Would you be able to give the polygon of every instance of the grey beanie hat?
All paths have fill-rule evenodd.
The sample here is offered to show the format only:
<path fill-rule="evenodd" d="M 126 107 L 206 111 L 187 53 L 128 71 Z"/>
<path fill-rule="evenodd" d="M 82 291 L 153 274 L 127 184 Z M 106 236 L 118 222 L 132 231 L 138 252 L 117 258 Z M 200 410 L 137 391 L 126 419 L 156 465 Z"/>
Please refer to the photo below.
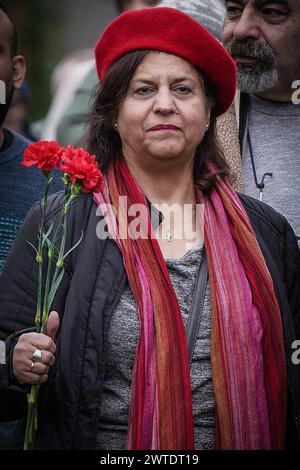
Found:
<path fill-rule="evenodd" d="M 225 13 L 225 9 L 223 0 L 163 0 L 159 3 L 158 7 L 169 7 L 178 9 L 191 16 L 203 26 L 212 34 L 218 39 L 222 38 L 221 37 Z"/>

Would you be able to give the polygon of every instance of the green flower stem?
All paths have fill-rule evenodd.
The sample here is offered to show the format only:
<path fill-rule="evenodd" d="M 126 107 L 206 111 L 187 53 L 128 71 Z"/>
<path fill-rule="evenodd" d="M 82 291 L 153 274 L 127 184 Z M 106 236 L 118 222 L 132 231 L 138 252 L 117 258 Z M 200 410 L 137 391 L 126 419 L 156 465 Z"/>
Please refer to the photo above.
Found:
<path fill-rule="evenodd" d="M 42 208 L 41 220 L 39 228 L 38 243 L 38 253 L 36 257 L 36 261 L 38 262 L 38 281 L 37 302 L 35 322 L 37 328 L 37 332 L 39 332 L 41 327 L 41 323 L 42 317 L 41 318 L 42 308 L 42 290 L 43 268 L 43 247 L 44 243 L 43 240 L 43 236 L 45 221 L 45 211 L 48 201 L 48 197 L 49 187 L 51 183 L 51 179 L 49 173 L 45 172 L 44 171 L 44 175 L 46 179 L 43 198 L 41 202 L 41 210 Z"/>
<path fill-rule="evenodd" d="M 67 225 L 67 214 L 70 206 L 73 201 L 80 193 L 81 187 L 78 183 L 72 186 L 70 191 L 69 185 L 66 187 L 64 201 L 58 225 L 51 241 L 49 237 L 52 227 L 50 226 L 47 233 L 44 233 L 45 227 L 45 209 L 47 205 L 49 187 L 51 179 L 48 173 L 44 173 L 46 178 L 46 182 L 42 204 L 42 210 L 41 221 L 39 229 L 38 244 L 36 259 L 38 263 L 38 290 L 37 297 L 36 322 L 37 332 L 45 333 L 46 326 L 52 301 L 63 275 L 62 271 L 64 268 L 64 258 L 79 244 L 81 240 L 65 254 L 66 235 Z M 36 433 L 38 425 L 37 418 L 37 413 L 38 397 L 40 385 L 31 385 L 30 392 L 27 396 L 28 406 L 28 412 L 25 435 L 24 446 L 24 450 L 29 450 L 34 449 L 35 445 Z M 44 296 L 42 295 L 43 283 L 43 257 L 45 242 L 48 247 L 47 270 L 44 292 Z M 52 274 L 53 259 L 58 241 L 60 241 L 58 252 L 58 258 L 53 276 Z M 52 298 L 49 300 L 49 293 Z"/>
<path fill-rule="evenodd" d="M 28 407 L 28 413 L 26 426 L 24 446 L 24 450 L 30 450 L 34 449 L 35 441 L 35 437 L 37 426 L 37 399 L 40 385 L 32 385 L 30 391 L 31 392 L 27 395 Z"/>
<path fill-rule="evenodd" d="M 45 334 L 46 325 L 48 318 L 49 313 L 49 309 L 48 300 L 50 287 L 51 273 L 53 254 L 53 248 L 49 246 L 48 251 L 48 262 L 45 287 L 43 305 L 43 312 L 41 326 L 40 332 Z"/>
<path fill-rule="evenodd" d="M 37 300 L 36 314 L 35 321 L 37 331 L 39 331 L 41 323 L 41 314 L 42 294 L 42 283 L 43 271 L 42 258 L 37 261 L 38 263 L 38 281 Z"/>
<path fill-rule="evenodd" d="M 63 216 L 62 221 L 63 234 L 60 247 L 58 259 L 57 264 L 57 268 L 60 269 L 63 267 L 64 254 L 65 248 L 66 237 L 67 225 L 67 213 L 72 202 L 77 196 L 75 196 L 71 194 L 67 200 L 65 200 L 64 205 L 62 211 Z"/>
<path fill-rule="evenodd" d="M 48 201 L 48 197 L 49 187 L 51 183 L 51 179 L 49 173 L 43 172 L 46 179 L 43 198 L 41 202 L 41 221 L 39 226 L 38 243 L 38 252 L 36 256 L 36 260 L 38 264 L 38 276 L 37 297 L 37 301 L 35 321 L 37 333 L 41 331 L 42 323 L 42 297 L 43 265 L 43 251 L 45 242 L 43 238 L 45 219 L 45 211 Z M 25 433 L 24 446 L 24 450 L 34 449 L 35 439 L 37 424 L 37 402 L 39 387 L 39 385 L 32 385 L 27 396 L 28 408 L 28 413 Z"/>
<path fill-rule="evenodd" d="M 53 285 L 56 281 L 63 267 L 64 254 L 66 237 L 67 217 L 67 213 L 71 203 L 75 198 L 73 195 L 67 196 L 68 192 L 66 189 L 64 202 L 58 227 L 56 230 L 53 241 L 53 249 L 56 244 L 56 241 L 58 233 L 58 228 L 62 226 L 62 237 L 58 257 L 54 273 L 51 284 Z"/>

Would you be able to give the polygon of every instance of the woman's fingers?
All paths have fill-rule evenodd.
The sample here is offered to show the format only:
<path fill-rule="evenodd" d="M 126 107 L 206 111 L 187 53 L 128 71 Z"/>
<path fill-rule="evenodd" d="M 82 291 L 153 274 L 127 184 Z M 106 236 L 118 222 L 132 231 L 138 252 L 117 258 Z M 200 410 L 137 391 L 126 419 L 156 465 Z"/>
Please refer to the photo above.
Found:
<path fill-rule="evenodd" d="M 33 332 L 34 333 L 28 333 L 20 336 L 19 341 L 23 339 L 25 339 L 25 346 L 26 348 L 28 343 L 31 344 L 32 348 L 32 353 L 37 349 L 50 351 L 53 355 L 54 354 L 56 350 L 56 346 L 52 338 L 47 335 L 41 333 L 37 333 Z M 31 335 L 29 336 L 27 338 L 27 335 Z M 25 337 L 26 335 L 26 338 L 22 338 Z"/>
<path fill-rule="evenodd" d="M 31 384 L 44 383 L 48 378 L 49 367 L 53 365 L 55 361 L 55 357 L 54 354 L 56 350 L 55 344 L 51 337 L 43 334 L 32 332 L 21 335 L 14 349 L 13 360 L 13 373 L 15 378 L 22 384 L 26 383 Z"/>
<path fill-rule="evenodd" d="M 48 320 L 46 326 L 46 334 L 54 340 L 57 332 L 58 331 L 60 322 L 59 315 L 56 311 L 51 311 L 49 315 Z"/>
<path fill-rule="evenodd" d="M 31 364 L 27 363 L 28 369 L 28 371 L 32 374 L 36 374 L 41 376 L 43 375 L 47 375 L 49 371 L 49 366 L 45 364 L 31 361 L 33 362 L 29 363 Z M 27 373 L 26 371 L 25 373 Z"/>
<path fill-rule="evenodd" d="M 55 361 L 55 357 L 54 354 L 49 351 L 42 349 L 41 352 L 41 359 L 38 361 L 32 361 L 36 364 L 42 364 L 47 366 L 51 366 L 53 365 Z"/>
<path fill-rule="evenodd" d="M 17 381 L 21 384 L 40 384 L 45 383 L 48 379 L 48 375 L 46 374 L 41 375 L 27 372 L 23 372 L 19 380 Z"/>

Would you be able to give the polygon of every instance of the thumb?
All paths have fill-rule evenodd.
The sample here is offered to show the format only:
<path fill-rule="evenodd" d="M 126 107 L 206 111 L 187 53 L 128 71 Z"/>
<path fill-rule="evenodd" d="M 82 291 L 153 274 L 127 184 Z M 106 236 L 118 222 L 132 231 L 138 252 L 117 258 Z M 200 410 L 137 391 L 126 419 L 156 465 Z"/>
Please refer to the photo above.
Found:
<path fill-rule="evenodd" d="M 50 312 L 46 326 L 46 335 L 51 337 L 54 340 L 59 327 L 60 321 L 58 313 L 55 311 L 51 311 L 53 312 Z"/>

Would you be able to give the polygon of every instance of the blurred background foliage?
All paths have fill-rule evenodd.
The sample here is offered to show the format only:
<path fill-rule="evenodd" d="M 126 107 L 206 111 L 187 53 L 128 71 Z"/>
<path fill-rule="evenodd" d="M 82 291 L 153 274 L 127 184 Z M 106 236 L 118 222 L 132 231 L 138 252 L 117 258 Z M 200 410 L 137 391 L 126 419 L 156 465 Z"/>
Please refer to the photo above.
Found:
<path fill-rule="evenodd" d="M 50 79 L 53 68 L 64 52 L 60 39 L 62 14 L 62 6 L 63 2 L 54 0 L 10 0 L 6 3 L 16 23 L 18 34 L 19 52 L 26 57 L 27 65 L 26 81 L 30 84 L 31 96 L 28 111 L 28 117 L 30 121 L 37 120 L 46 114 L 51 99 L 50 92 Z"/>
<path fill-rule="evenodd" d="M 27 65 L 26 81 L 30 90 L 30 99 L 27 113 L 27 117 L 30 122 L 43 118 L 47 113 L 51 100 L 51 76 L 54 68 L 61 59 L 79 49 L 93 48 L 101 32 L 107 24 L 117 13 L 115 0 L 1 0 L 7 7 L 16 24 L 18 34 L 19 52 L 25 56 Z"/>

